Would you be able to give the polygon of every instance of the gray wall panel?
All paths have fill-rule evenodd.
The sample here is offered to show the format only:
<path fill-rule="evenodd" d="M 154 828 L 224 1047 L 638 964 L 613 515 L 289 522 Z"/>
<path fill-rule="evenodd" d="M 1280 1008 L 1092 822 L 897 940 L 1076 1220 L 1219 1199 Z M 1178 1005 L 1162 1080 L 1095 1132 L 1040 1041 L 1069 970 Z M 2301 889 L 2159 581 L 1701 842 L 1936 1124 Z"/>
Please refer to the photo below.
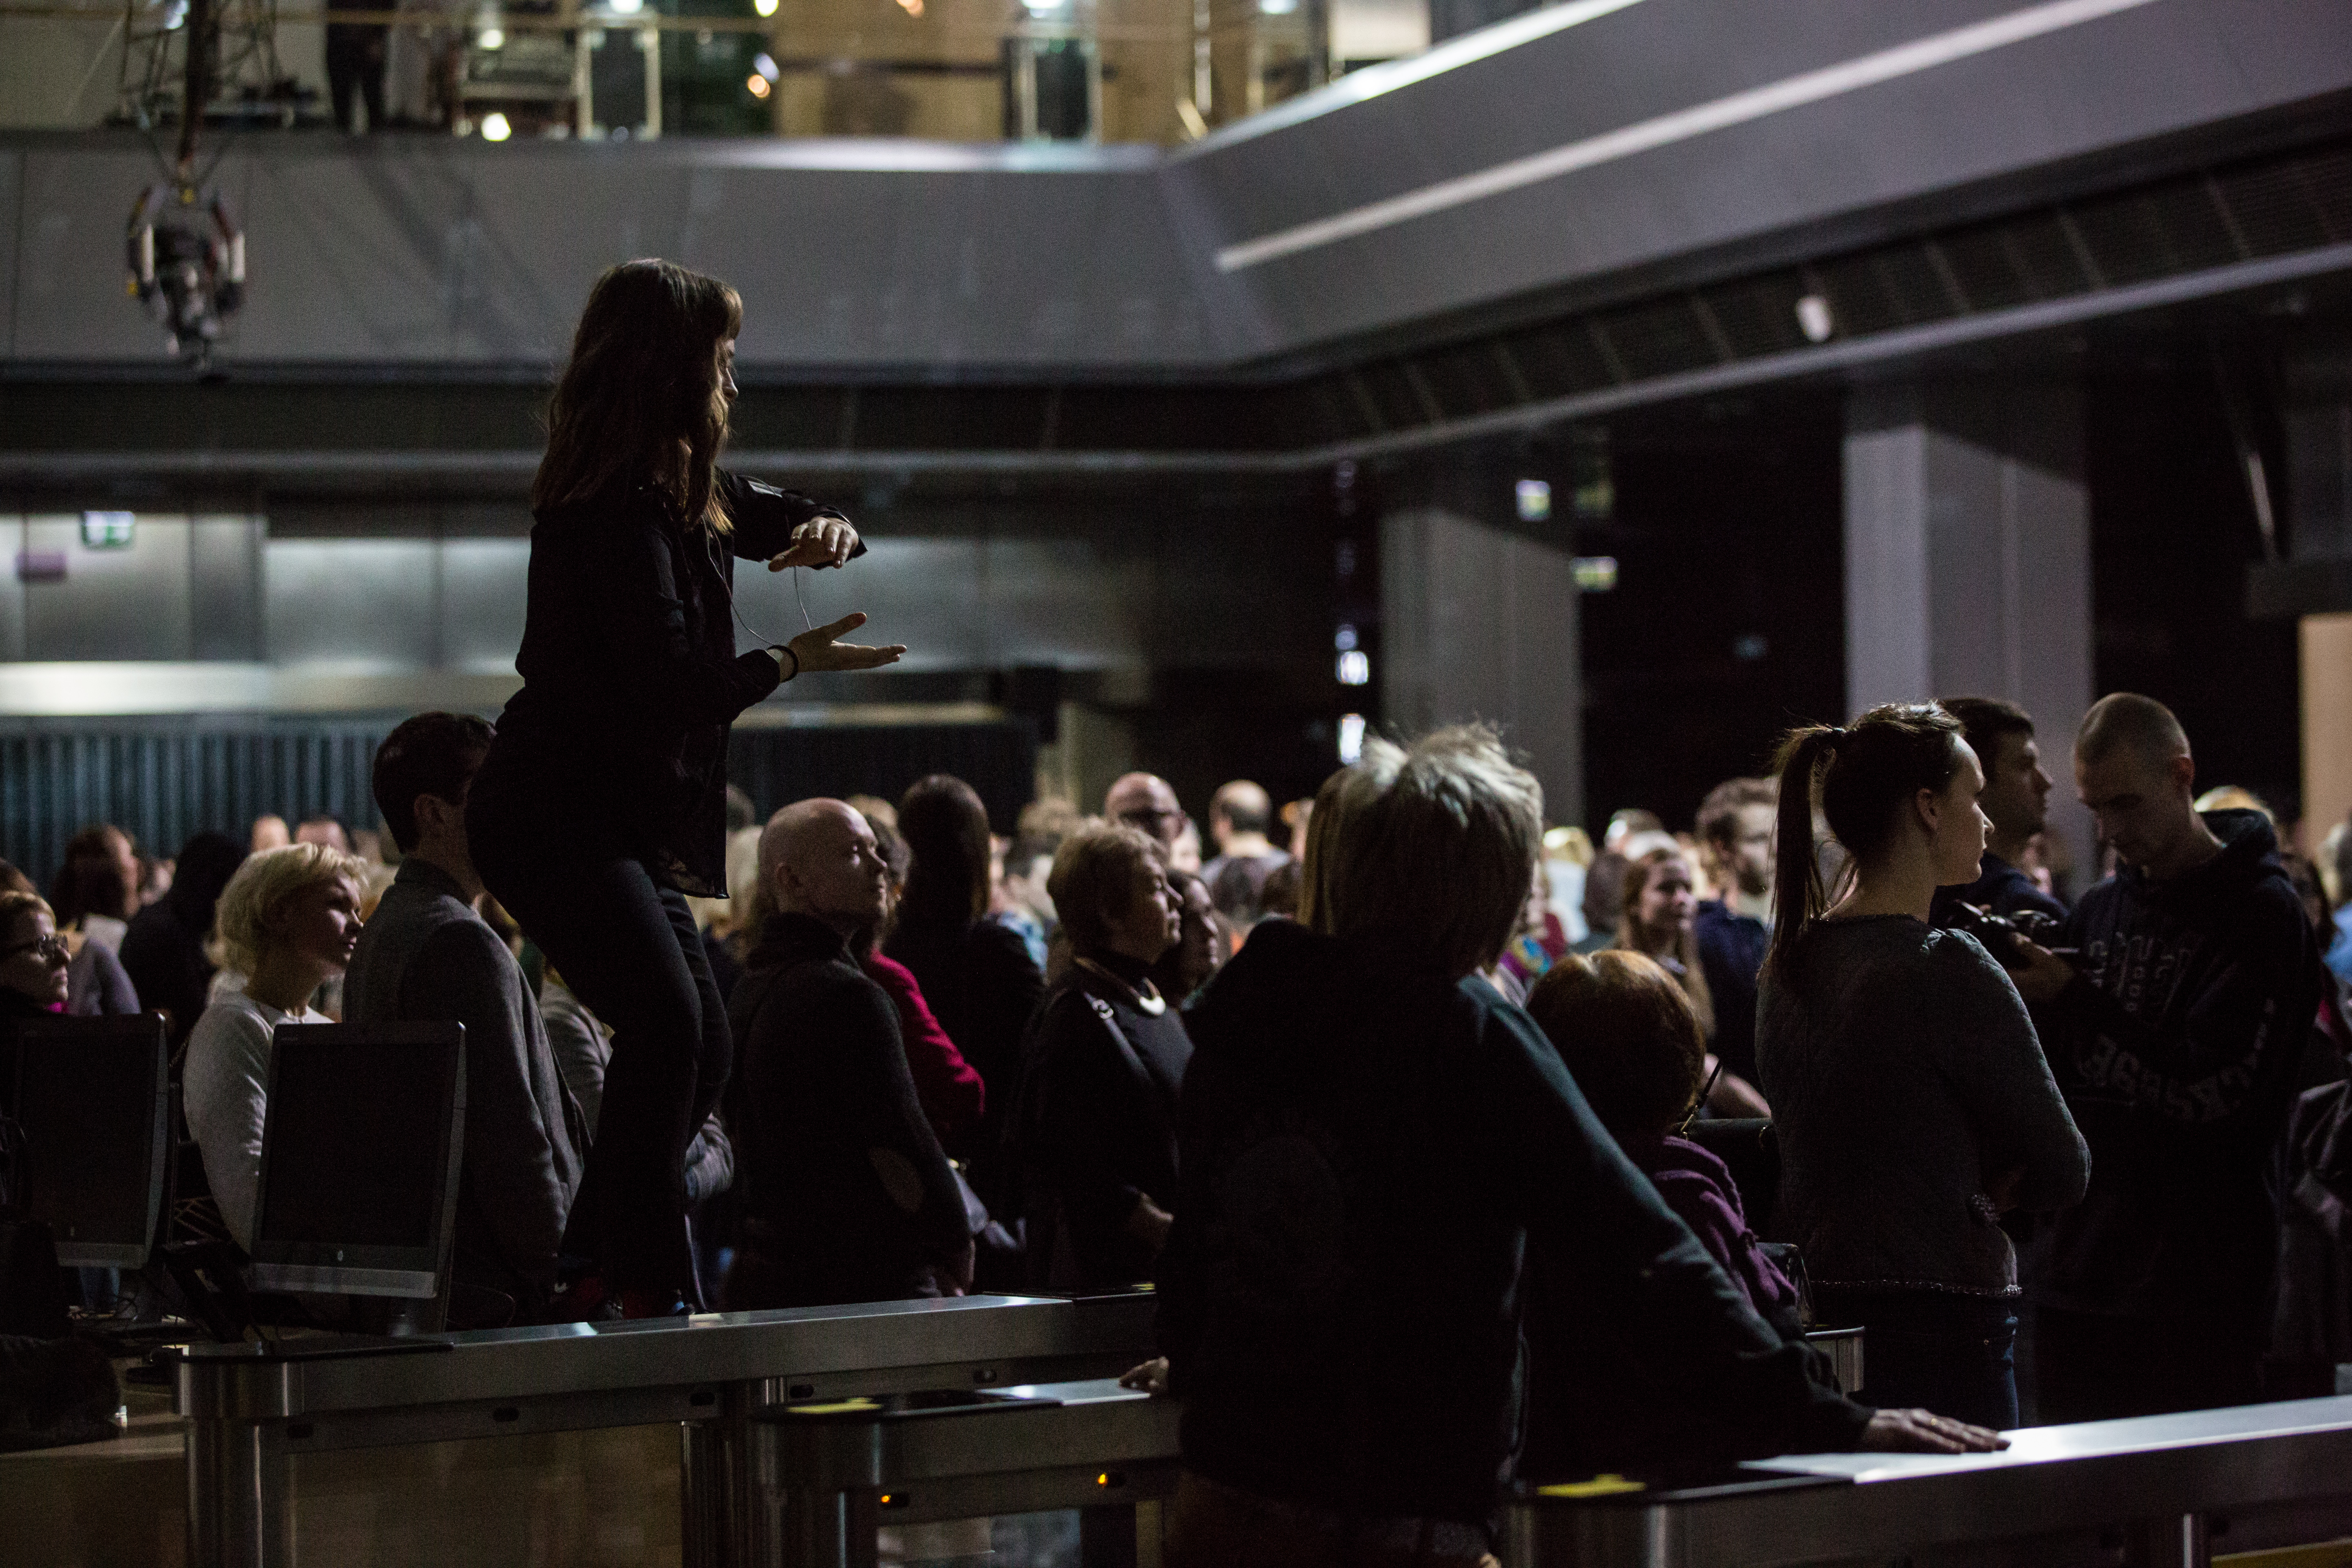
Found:
<path fill-rule="evenodd" d="M 162 331 L 123 290 L 127 271 L 124 238 L 128 216 L 142 193 L 157 177 L 156 164 L 142 144 L 130 138 L 108 138 L 104 145 L 29 149 L 25 157 L 14 356 L 23 359 L 79 361 L 154 360 L 161 355 Z"/>
<path fill-rule="evenodd" d="M 528 539 L 451 539 L 441 542 L 441 643 L 438 661 L 441 667 L 478 674 L 511 673 L 524 629 L 530 545 Z"/>
<path fill-rule="evenodd" d="M 257 660 L 263 656 L 262 556 L 266 525 L 260 517 L 199 515 L 191 523 L 189 589 L 190 658 L 201 660 Z"/>
<path fill-rule="evenodd" d="M 129 547 L 95 550 L 81 545 L 79 514 L 35 515 L 28 518 L 24 538 L 28 551 L 63 555 L 67 566 L 64 581 L 26 584 L 25 658 L 37 661 L 95 659 L 174 661 L 190 658 L 189 613 L 190 523 L 184 516 L 140 516 Z"/>
<path fill-rule="evenodd" d="M 290 156 L 275 144 L 249 142 L 245 214 L 252 285 L 249 302 L 236 326 L 232 353 L 258 359 L 353 361 L 396 363 L 465 358 L 452 332 L 451 243 L 454 227 L 472 201 L 463 167 L 445 159 L 407 157 L 372 147 L 341 152 L 334 143 L 298 146 Z"/>
<path fill-rule="evenodd" d="M 22 515 L 0 514 L 0 660 L 16 660 L 24 658 L 26 601 L 26 587 L 14 566 L 19 551 L 25 546 L 26 520 Z"/>
<path fill-rule="evenodd" d="M 25 156 L 18 151 L 0 149 L 0 322 L 6 323 L 8 353 L 15 354 L 20 230 L 16 216 L 22 210 L 23 184 L 25 176 Z"/>
<path fill-rule="evenodd" d="M 359 671 L 435 666 L 437 662 L 439 605 L 436 541 L 270 540 L 266 546 L 266 644 L 268 659 L 278 665 L 326 664 Z"/>

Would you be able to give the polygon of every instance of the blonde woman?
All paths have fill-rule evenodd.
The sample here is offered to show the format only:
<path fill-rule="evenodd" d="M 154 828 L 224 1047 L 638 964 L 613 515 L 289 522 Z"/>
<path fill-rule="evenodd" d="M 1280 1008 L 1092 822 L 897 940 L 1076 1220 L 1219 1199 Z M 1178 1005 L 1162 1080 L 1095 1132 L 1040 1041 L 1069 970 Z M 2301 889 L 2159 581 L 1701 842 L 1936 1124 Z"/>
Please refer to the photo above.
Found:
<path fill-rule="evenodd" d="M 362 929 L 361 907 L 367 868 L 357 857 L 321 844 L 299 843 L 256 854 L 244 862 L 220 896 L 210 956 L 225 970 L 245 976 L 242 990 L 223 990 L 201 1016 L 190 1037 L 184 1070 L 184 1107 L 215 1202 L 235 1241 L 249 1248 L 257 1187 L 268 1066 L 274 1031 L 280 1023 L 317 1024 L 332 1021 L 309 1005 L 310 998 L 327 979 L 342 974 Z"/>

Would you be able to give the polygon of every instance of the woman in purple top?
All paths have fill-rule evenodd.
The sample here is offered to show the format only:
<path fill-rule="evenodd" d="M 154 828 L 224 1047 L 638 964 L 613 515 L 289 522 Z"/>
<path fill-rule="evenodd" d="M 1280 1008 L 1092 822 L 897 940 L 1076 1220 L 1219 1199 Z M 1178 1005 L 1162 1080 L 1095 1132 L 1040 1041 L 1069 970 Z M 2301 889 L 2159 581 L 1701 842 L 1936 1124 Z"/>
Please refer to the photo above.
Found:
<path fill-rule="evenodd" d="M 1636 952 L 1614 950 L 1563 958 L 1538 981 L 1526 1005 L 1562 1058 L 1601 1122 L 1766 1321 L 1788 1337 L 1797 1331 L 1797 1290 L 1759 1247 L 1728 1169 L 1714 1153 L 1676 1133 L 1686 1124 L 1705 1084 L 1706 1044 L 1697 1013 L 1677 980 L 1654 960 Z"/>

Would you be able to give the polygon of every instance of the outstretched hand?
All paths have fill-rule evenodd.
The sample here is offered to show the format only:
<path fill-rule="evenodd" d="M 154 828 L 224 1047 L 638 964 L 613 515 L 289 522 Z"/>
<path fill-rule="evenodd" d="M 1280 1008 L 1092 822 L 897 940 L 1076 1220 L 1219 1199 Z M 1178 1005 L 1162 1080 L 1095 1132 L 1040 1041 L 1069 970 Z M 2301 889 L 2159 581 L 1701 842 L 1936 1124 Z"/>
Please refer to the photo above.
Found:
<path fill-rule="evenodd" d="M 835 639 L 865 624 L 868 618 L 863 612 L 855 612 L 838 620 L 805 632 L 791 639 L 789 647 L 797 662 L 795 672 L 859 670 L 874 668 L 896 663 L 907 651 L 905 645 L 868 646 L 840 643 Z"/>
<path fill-rule="evenodd" d="M 769 571 L 777 572 L 798 566 L 819 568 L 844 565 L 856 548 L 860 539 L 854 526 L 840 517 L 826 515 L 813 519 L 796 527 L 789 548 L 768 560 Z"/>
<path fill-rule="evenodd" d="M 1945 1454 L 1995 1452 L 2011 1447 L 2009 1439 L 1997 1432 L 1951 1418 L 1936 1415 L 1925 1409 L 1880 1409 L 1874 1413 L 1856 1447 L 1867 1451 Z"/>

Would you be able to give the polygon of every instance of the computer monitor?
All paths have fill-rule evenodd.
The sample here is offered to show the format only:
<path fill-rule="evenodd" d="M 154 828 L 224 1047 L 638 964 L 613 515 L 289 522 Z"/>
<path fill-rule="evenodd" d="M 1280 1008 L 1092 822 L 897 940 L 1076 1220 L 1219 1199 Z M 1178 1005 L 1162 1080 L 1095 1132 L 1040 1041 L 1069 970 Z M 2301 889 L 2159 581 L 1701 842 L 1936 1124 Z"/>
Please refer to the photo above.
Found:
<path fill-rule="evenodd" d="M 255 1289 L 418 1299 L 438 1296 L 448 1267 L 461 1161 L 464 1101 L 463 1026 L 454 1023 L 389 1025 L 285 1025 L 276 1029 L 270 1065 L 249 1279 Z"/>
<path fill-rule="evenodd" d="M 49 1226 L 61 1266 L 138 1269 L 147 1263 L 162 1215 L 170 1144 L 168 1049 L 162 1014 L 41 1018 L 26 1022 L 19 1038 L 13 1105 L 24 1132 L 25 1215 Z"/>

